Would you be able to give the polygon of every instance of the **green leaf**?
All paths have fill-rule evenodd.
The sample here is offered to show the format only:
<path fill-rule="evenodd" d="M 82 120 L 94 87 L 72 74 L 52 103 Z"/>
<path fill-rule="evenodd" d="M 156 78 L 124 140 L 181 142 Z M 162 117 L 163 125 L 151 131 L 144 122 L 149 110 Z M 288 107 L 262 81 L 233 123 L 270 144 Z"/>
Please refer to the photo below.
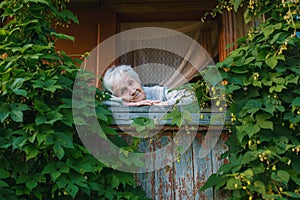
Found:
<path fill-rule="evenodd" d="M 113 188 L 117 188 L 119 186 L 120 182 L 118 178 L 114 175 L 113 174 L 111 184 Z"/>
<path fill-rule="evenodd" d="M 241 144 L 242 142 L 244 137 L 247 135 L 250 137 L 252 137 L 252 136 L 260 131 L 260 127 L 256 124 L 250 123 L 250 122 L 242 126 L 238 126 L 236 127 L 238 131 L 237 134 L 237 139 L 238 139 Z"/>
<path fill-rule="evenodd" d="M 270 103 L 269 104 L 267 99 L 264 104 L 264 108 L 262 108 L 262 110 L 272 115 L 273 115 L 276 110 L 276 106 L 275 108 L 274 104 Z M 282 108 L 278 107 L 277 107 L 278 110 Z"/>
<path fill-rule="evenodd" d="M 250 22 L 252 19 L 252 15 L 250 11 L 249 10 L 248 8 L 244 13 L 243 16 L 244 19 L 246 24 Z"/>
<path fill-rule="evenodd" d="M 271 79 L 274 83 L 281 84 L 285 84 L 285 79 L 281 77 L 277 78 L 273 78 Z"/>
<path fill-rule="evenodd" d="M 241 86 L 235 85 L 227 85 L 226 87 L 226 91 L 228 94 L 233 92 L 233 91 L 237 90 L 241 88 Z"/>
<path fill-rule="evenodd" d="M 282 33 L 283 32 L 278 32 L 280 33 L 275 34 L 271 41 L 270 40 L 270 44 L 274 44 L 278 39 Z"/>
<path fill-rule="evenodd" d="M 251 170 L 253 169 L 247 169 L 240 175 L 242 175 L 247 178 L 250 179 L 252 179 L 254 175 L 253 171 Z"/>
<path fill-rule="evenodd" d="M 16 183 L 19 184 L 25 183 L 31 180 L 33 178 L 29 175 L 27 174 L 23 174 L 19 176 L 18 176 L 16 180 Z"/>
<path fill-rule="evenodd" d="M 283 89 L 287 89 L 285 88 L 287 87 L 282 84 L 276 84 L 276 86 L 273 86 L 269 88 L 269 93 L 273 93 L 274 91 L 278 92 L 282 92 Z"/>
<path fill-rule="evenodd" d="M 26 156 L 26 160 L 29 160 L 36 157 L 38 155 L 39 151 L 35 146 L 31 145 L 25 147 Z"/>
<path fill-rule="evenodd" d="M 257 159 L 258 157 L 259 152 L 255 151 L 249 151 L 245 153 L 241 160 L 242 164 L 246 164 L 251 162 Z"/>
<path fill-rule="evenodd" d="M 57 169 L 57 168 L 55 163 L 49 163 L 51 164 L 47 164 L 44 168 L 42 172 L 42 174 L 50 174 L 58 170 Z"/>
<path fill-rule="evenodd" d="M 171 124 L 178 126 L 176 127 L 181 127 L 182 124 L 184 124 L 184 120 L 182 116 L 181 117 L 181 112 L 177 109 L 172 111 L 166 114 L 164 118 L 167 119 L 172 119 Z"/>
<path fill-rule="evenodd" d="M 26 97 L 27 95 L 27 91 L 26 91 L 22 89 L 14 89 L 13 91 L 15 94 L 20 95 Z"/>
<path fill-rule="evenodd" d="M 59 121 L 63 119 L 63 115 L 58 112 L 54 110 L 52 111 L 45 113 L 47 114 L 40 115 L 35 118 L 35 121 L 36 125 L 47 124 L 53 125 L 56 121 Z"/>
<path fill-rule="evenodd" d="M 252 136 L 260 131 L 260 128 L 257 123 L 256 125 L 255 122 L 254 117 L 250 116 L 247 116 L 242 119 L 241 118 L 242 125 L 238 126 L 236 126 L 237 132 L 237 139 L 242 143 L 243 138 L 247 135 L 248 135 L 250 139 Z"/>
<path fill-rule="evenodd" d="M 278 23 L 274 25 L 274 28 L 277 29 L 281 29 L 282 27 L 282 23 Z"/>
<path fill-rule="evenodd" d="M 2 104 L 0 107 L 0 119 L 1 123 L 2 123 L 6 120 L 10 113 L 9 110 L 9 106 L 8 108 L 7 104 Z"/>
<path fill-rule="evenodd" d="M 242 55 L 240 56 L 235 58 L 234 61 L 233 61 L 236 66 L 244 66 L 245 60 L 245 59 L 244 55 Z"/>
<path fill-rule="evenodd" d="M 13 148 L 21 148 L 26 144 L 27 140 L 28 140 L 26 136 L 21 136 L 16 138 L 15 138 L 13 142 Z"/>
<path fill-rule="evenodd" d="M 108 122 L 108 119 L 107 115 L 112 114 L 107 110 L 109 109 L 106 109 L 100 106 L 97 106 L 96 109 L 96 114 L 99 119 L 105 122 Z"/>
<path fill-rule="evenodd" d="M 298 193 L 287 191 L 282 191 L 284 192 L 280 192 L 285 195 L 293 198 L 300 199 L 300 194 Z"/>
<path fill-rule="evenodd" d="M 65 162 L 58 162 L 57 165 L 58 168 L 61 173 L 69 173 L 70 168 L 69 168 Z"/>
<path fill-rule="evenodd" d="M 131 123 L 130 127 L 135 128 L 137 132 L 140 132 L 146 129 L 145 122 L 146 119 L 142 118 L 134 118 L 132 124 Z"/>
<path fill-rule="evenodd" d="M 294 66 L 289 69 L 294 72 L 299 75 L 300 75 L 300 70 L 299 66 Z"/>
<path fill-rule="evenodd" d="M 68 148 L 72 148 L 72 149 L 74 148 L 73 143 L 73 141 L 72 134 L 68 134 L 68 132 L 57 132 L 55 136 L 55 141 L 60 144 L 60 145 L 65 147 Z"/>
<path fill-rule="evenodd" d="M 256 59 L 255 57 L 250 57 L 246 59 L 244 64 L 247 65 L 252 62 L 252 61 Z"/>
<path fill-rule="evenodd" d="M 61 172 L 59 171 L 55 171 L 51 173 L 51 177 L 53 181 L 56 181 L 58 177 L 62 176 L 61 175 Z"/>
<path fill-rule="evenodd" d="M 113 199 L 114 197 L 114 191 L 112 190 L 106 189 L 105 192 L 105 199 Z"/>
<path fill-rule="evenodd" d="M 52 35 L 56 37 L 58 39 L 68 40 L 75 41 L 75 38 L 72 36 L 71 36 L 61 33 L 52 32 Z"/>
<path fill-rule="evenodd" d="M 291 105 L 292 106 L 296 106 L 300 107 L 300 97 L 296 97 L 293 101 Z"/>
<path fill-rule="evenodd" d="M 28 189 L 31 190 L 38 186 L 38 183 L 36 181 L 32 180 L 29 181 L 25 183 L 27 184 L 25 184 Z"/>
<path fill-rule="evenodd" d="M 256 81 L 255 79 L 252 83 L 252 85 L 256 87 L 261 87 L 259 88 L 263 87 L 261 85 L 261 81 Z"/>
<path fill-rule="evenodd" d="M 286 58 L 285 57 L 283 54 L 279 54 L 281 55 L 276 55 L 276 59 L 279 60 L 283 60 L 284 62 Z"/>
<path fill-rule="evenodd" d="M 276 66 L 278 62 L 278 60 L 277 59 L 273 57 L 270 57 L 266 59 L 266 64 L 272 68 L 270 69 L 274 69 Z"/>
<path fill-rule="evenodd" d="M 260 114 L 255 117 L 257 122 L 256 123 L 260 128 L 267 129 L 272 129 L 273 131 L 273 122 L 271 121 L 266 120 L 269 119 L 273 116 L 272 115 L 266 114 Z"/>
<path fill-rule="evenodd" d="M 23 122 L 23 112 L 19 111 L 11 111 L 10 114 L 13 121 L 18 122 Z"/>
<path fill-rule="evenodd" d="M 297 84 L 299 79 L 299 76 L 295 76 L 294 74 L 291 74 L 287 76 L 286 75 L 285 80 L 286 84 L 292 83 L 293 84 Z"/>
<path fill-rule="evenodd" d="M 242 1 L 243 0 L 231 0 L 231 5 L 232 3 L 234 7 L 234 11 L 237 12 L 238 8 L 239 8 Z"/>
<path fill-rule="evenodd" d="M 260 174 L 264 172 L 265 172 L 265 168 L 263 164 L 261 163 L 257 165 L 253 167 L 252 166 L 252 170 L 254 174 Z"/>
<path fill-rule="evenodd" d="M 45 90 L 52 92 L 56 91 L 58 89 L 62 89 L 62 86 L 60 85 L 55 85 L 57 81 L 56 79 L 51 79 L 49 80 L 44 81 L 42 80 L 32 80 L 33 84 L 34 82 L 33 87 L 36 88 L 43 88 Z"/>
<path fill-rule="evenodd" d="M 4 181 L 0 180 L 0 187 L 8 187 L 9 185 Z"/>
<path fill-rule="evenodd" d="M 44 89 L 51 92 L 54 92 L 58 89 L 62 89 L 62 86 L 58 85 L 54 85 L 56 82 L 56 80 L 49 80 L 45 82 L 44 85 Z"/>
<path fill-rule="evenodd" d="M 283 170 L 278 170 L 277 172 L 273 172 L 272 175 L 272 179 L 276 181 L 281 182 L 285 184 L 287 184 L 289 182 L 290 178 L 290 176 L 288 172 Z"/>
<path fill-rule="evenodd" d="M 9 177 L 10 175 L 10 173 L 6 170 L 2 168 L 0 168 L 0 179 L 5 179 Z"/>
<path fill-rule="evenodd" d="M 13 82 L 9 87 L 9 88 L 13 90 L 16 89 L 20 89 L 18 88 L 22 87 L 23 83 L 25 82 L 25 78 L 15 78 Z"/>
<path fill-rule="evenodd" d="M 200 191 L 203 191 L 213 187 L 218 188 L 222 187 L 227 182 L 228 178 L 226 177 L 221 176 L 216 174 L 212 174 L 207 180 L 205 184 L 201 187 L 200 186 Z"/>
<path fill-rule="evenodd" d="M 11 104 L 10 105 L 10 110 L 17 111 L 23 111 L 30 110 L 30 108 L 25 104 L 17 103 L 13 103 Z"/>
<path fill-rule="evenodd" d="M 241 181 L 239 180 L 241 179 L 232 178 L 227 181 L 225 189 L 232 190 L 234 190 L 240 188 L 242 185 Z"/>
<path fill-rule="evenodd" d="M 223 79 L 221 76 L 218 76 L 219 72 L 217 68 L 214 66 L 207 66 L 207 69 L 205 70 L 204 71 L 203 77 L 207 85 L 214 86 L 215 86 L 220 83 Z"/>
<path fill-rule="evenodd" d="M 266 188 L 264 183 L 260 181 L 255 181 L 254 184 L 255 187 L 257 192 L 258 192 L 263 195 L 265 195 L 266 191 Z"/>
<path fill-rule="evenodd" d="M 126 155 L 125 157 L 125 152 L 127 151 L 123 150 L 119 155 L 119 157 L 120 161 L 121 161 L 127 165 L 129 166 L 133 163 L 132 159 L 127 157 Z"/>
<path fill-rule="evenodd" d="M 31 3 L 29 2 L 34 3 L 40 3 L 44 4 L 49 5 L 49 2 L 46 0 L 24 0 L 25 3 Z"/>
<path fill-rule="evenodd" d="M 56 183 L 59 189 L 66 187 L 66 186 L 68 182 L 65 178 L 61 178 L 63 179 L 58 180 Z"/>
<path fill-rule="evenodd" d="M 73 184 L 69 184 L 66 189 L 67 189 L 67 192 L 70 193 L 71 196 L 74 200 L 76 196 L 79 191 L 79 190 L 78 186 L 77 186 Z"/>
<path fill-rule="evenodd" d="M 136 166 L 140 168 L 145 167 L 145 163 L 140 160 L 141 159 L 136 158 L 132 160 L 134 161 L 133 162 L 135 165 Z"/>
<path fill-rule="evenodd" d="M 62 159 L 65 153 L 63 148 L 59 143 L 55 143 L 53 146 L 53 149 L 55 154 L 59 159 L 60 161 Z"/>
<path fill-rule="evenodd" d="M 253 114 L 260 110 L 262 108 L 262 104 L 260 99 L 252 99 L 250 100 L 249 100 L 243 108 L 243 110 L 247 111 L 247 113 Z"/>
<path fill-rule="evenodd" d="M 270 35 L 274 32 L 275 28 L 274 25 L 269 25 L 267 26 L 263 29 L 262 30 L 263 33 L 266 38 L 270 36 L 268 35 Z"/>
<path fill-rule="evenodd" d="M 250 70 L 245 67 L 240 67 L 236 68 L 232 68 L 231 72 L 233 72 L 237 74 L 245 74 L 249 72 L 249 71 Z"/>
<path fill-rule="evenodd" d="M 6 34 L 6 30 L 0 29 L 0 36 L 5 36 Z M 1 5 L 3 3 L 2 1 Z"/>

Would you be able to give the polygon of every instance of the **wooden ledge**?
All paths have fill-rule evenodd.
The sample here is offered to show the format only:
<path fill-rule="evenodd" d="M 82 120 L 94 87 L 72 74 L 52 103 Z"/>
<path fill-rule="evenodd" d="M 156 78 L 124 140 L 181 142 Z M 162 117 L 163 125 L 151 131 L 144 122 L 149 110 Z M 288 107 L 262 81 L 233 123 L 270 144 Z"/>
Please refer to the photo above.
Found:
<path fill-rule="evenodd" d="M 110 107 L 114 120 L 112 124 L 114 126 L 127 126 L 133 123 L 133 119 L 138 118 L 146 118 L 153 119 L 158 126 L 165 126 L 169 124 L 168 129 L 172 128 L 170 127 L 172 119 L 165 119 L 166 114 L 174 110 L 173 106 L 138 106 L 140 107 L 132 106 L 114 106 Z M 226 121 L 228 121 L 228 117 L 225 118 L 225 112 L 220 112 L 216 109 L 202 109 L 195 113 L 191 113 L 192 121 L 186 123 L 189 126 L 200 126 L 204 127 L 213 126 L 218 127 L 223 126 Z M 182 106 L 178 106 L 178 111 L 184 110 Z"/>

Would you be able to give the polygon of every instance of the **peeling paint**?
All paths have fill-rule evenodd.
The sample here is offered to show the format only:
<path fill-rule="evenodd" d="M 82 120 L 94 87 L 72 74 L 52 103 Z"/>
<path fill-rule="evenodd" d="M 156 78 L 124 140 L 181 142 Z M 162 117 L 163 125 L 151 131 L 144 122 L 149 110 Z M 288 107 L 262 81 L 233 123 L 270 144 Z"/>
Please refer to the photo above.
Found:
<path fill-rule="evenodd" d="M 210 189 L 199 192 L 199 188 L 204 185 L 209 176 L 214 172 L 224 163 L 228 163 L 228 159 L 221 159 L 221 154 L 228 149 L 225 143 L 228 138 L 228 133 L 224 131 L 221 135 L 219 140 L 213 150 L 204 158 L 199 158 L 197 153 L 199 152 L 204 136 L 203 132 L 199 132 L 196 137 L 191 146 L 180 158 L 180 162 L 174 162 L 172 166 L 166 166 L 165 168 L 149 173 L 138 174 L 136 175 L 138 182 L 146 192 L 149 197 L 155 200 L 221 200 L 226 199 L 225 195 L 217 191 Z M 173 134 L 168 133 L 162 137 L 164 140 L 157 140 L 152 143 L 150 149 L 153 150 L 161 148 L 164 144 L 172 139 L 171 136 Z"/>

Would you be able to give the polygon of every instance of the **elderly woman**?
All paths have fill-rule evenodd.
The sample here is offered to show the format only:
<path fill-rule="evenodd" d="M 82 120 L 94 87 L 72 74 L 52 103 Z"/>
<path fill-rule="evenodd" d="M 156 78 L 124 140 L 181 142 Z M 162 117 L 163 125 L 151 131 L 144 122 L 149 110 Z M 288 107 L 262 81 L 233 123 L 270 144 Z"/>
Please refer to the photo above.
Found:
<path fill-rule="evenodd" d="M 186 104 L 190 103 L 194 100 L 194 96 L 189 92 L 185 90 L 174 90 L 170 91 L 168 88 L 160 86 L 147 87 L 141 86 L 141 81 L 138 74 L 134 71 L 132 67 L 128 65 L 120 65 L 108 69 L 103 78 L 103 87 L 113 95 L 111 99 L 114 103 L 117 103 L 130 106 L 138 106 L 161 105 L 172 105 L 179 102 L 179 104 Z"/>

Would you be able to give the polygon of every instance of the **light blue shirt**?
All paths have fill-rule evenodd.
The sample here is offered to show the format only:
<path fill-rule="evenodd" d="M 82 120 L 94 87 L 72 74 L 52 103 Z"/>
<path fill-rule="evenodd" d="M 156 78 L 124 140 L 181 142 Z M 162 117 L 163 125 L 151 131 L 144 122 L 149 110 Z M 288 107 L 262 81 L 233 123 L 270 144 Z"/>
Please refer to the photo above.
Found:
<path fill-rule="evenodd" d="M 168 103 L 168 105 L 173 105 L 177 103 L 180 104 L 188 104 L 193 102 L 195 97 L 191 92 L 184 90 L 169 90 L 168 88 L 160 86 L 154 86 L 152 87 L 142 87 L 145 92 L 146 96 L 146 100 L 157 100 Z M 104 103 L 108 105 L 119 106 L 123 105 L 123 101 L 122 98 L 118 97 L 112 96 L 110 100 Z"/>

